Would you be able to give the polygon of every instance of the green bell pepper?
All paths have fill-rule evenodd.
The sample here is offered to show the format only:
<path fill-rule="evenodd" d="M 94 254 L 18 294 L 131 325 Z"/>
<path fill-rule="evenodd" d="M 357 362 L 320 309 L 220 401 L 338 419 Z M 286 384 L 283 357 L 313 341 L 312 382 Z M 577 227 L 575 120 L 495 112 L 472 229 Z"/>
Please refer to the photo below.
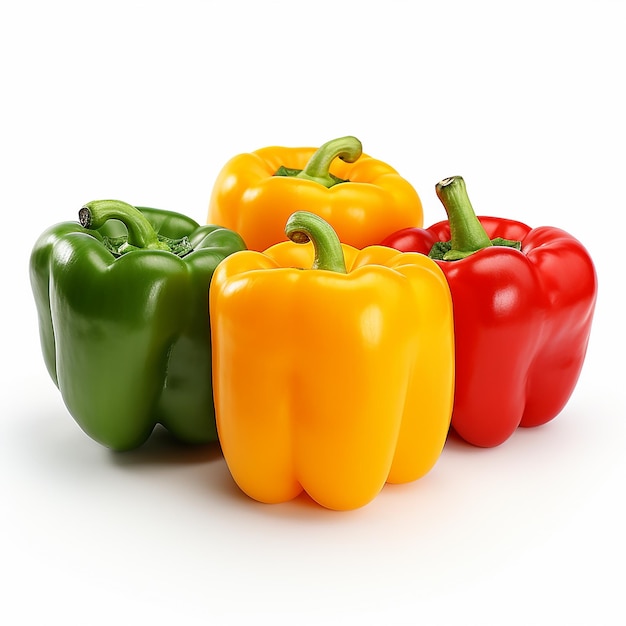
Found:
<path fill-rule="evenodd" d="M 211 380 L 211 347 L 208 290 L 215 267 L 231 253 L 247 248 L 237 232 L 211 225 L 200 226 L 193 220 L 181 214 L 142 207 L 135 207 L 114 199 L 90 202 L 81 209 L 78 222 L 64 222 L 47 229 L 35 243 L 30 260 L 30 279 L 37 310 L 42 350 L 47 369 L 61 393 L 65 405 L 80 427 L 94 440 L 114 450 L 127 450 L 141 446 L 160 422 L 176 439 L 188 443 L 205 443 L 217 440 Z"/>

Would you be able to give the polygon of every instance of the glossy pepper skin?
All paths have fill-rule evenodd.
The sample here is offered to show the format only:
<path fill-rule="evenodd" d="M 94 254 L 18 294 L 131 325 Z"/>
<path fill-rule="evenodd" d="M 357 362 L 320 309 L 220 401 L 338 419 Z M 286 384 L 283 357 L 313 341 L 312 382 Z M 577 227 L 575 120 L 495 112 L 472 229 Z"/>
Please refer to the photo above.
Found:
<path fill-rule="evenodd" d="M 208 287 L 216 265 L 230 254 L 246 247 L 237 233 L 213 226 L 201 226 L 182 214 L 148 208 L 139 209 L 113 199 L 88 203 L 81 211 L 81 222 L 64 222 L 47 229 L 35 243 L 30 260 L 30 278 L 38 313 L 41 344 L 46 366 L 68 409 L 82 429 L 96 441 L 117 451 L 139 447 L 149 436 L 157 423 L 163 424 L 180 441 L 201 444 L 217 440 L 211 384 L 211 351 L 208 312 Z M 181 258 L 170 250 L 184 243 L 188 252 Z"/>
<path fill-rule="evenodd" d="M 400 253 L 376 245 L 360 251 L 340 243 L 327 223 L 309 212 L 295 212 L 286 225 L 292 241 L 280 243 L 262 253 L 250 251 L 232 254 L 215 270 L 210 297 L 217 425 L 222 451 L 235 482 L 248 496 L 265 503 L 286 502 L 304 491 L 322 506 L 337 510 L 355 509 L 371 501 L 387 482 L 402 483 L 416 480 L 428 472 L 440 456 L 449 428 L 453 394 L 454 356 L 451 298 L 444 276 L 435 263 L 421 255 Z"/>
<path fill-rule="evenodd" d="M 597 281 L 593 262 L 581 243 L 563 230 L 551 227 L 532 228 L 518 221 L 489 217 L 476 218 L 468 198 L 462 177 L 452 177 L 437 184 L 437 192 L 450 218 L 425 229 L 405 229 L 386 238 L 383 243 L 399 250 L 427 254 L 442 242 L 451 241 L 451 250 L 446 253 L 448 260 L 437 260 L 449 283 L 455 311 L 456 387 L 452 423 L 454 430 L 469 443 L 483 447 L 497 446 L 507 440 L 519 426 L 532 427 L 544 424 L 559 414 L 572 394 L 580 374 L 587 348 L 596 299 Z M 511 247 L 517 240 L 522 250 Z"/>
<path fill-rule="evenodd" d="M 353 137 L 344 137 L 327 142 L 320 149 L 312 148 L 268 147 L 235 156 L 222 169 L 215 182 L 210 201 L 207 221 L 240 232 L 250 250 L 260 251 L 287 239 L 283 228 L 295 205 L 310 210 L 332 225 L 341 242 L 360 248 L 377 243 L 388 233 L 402 228 L 423 226 L 423 215 L 421 202 L 416 190 L 389 165 L 362 153 L 361 141 Z"/>

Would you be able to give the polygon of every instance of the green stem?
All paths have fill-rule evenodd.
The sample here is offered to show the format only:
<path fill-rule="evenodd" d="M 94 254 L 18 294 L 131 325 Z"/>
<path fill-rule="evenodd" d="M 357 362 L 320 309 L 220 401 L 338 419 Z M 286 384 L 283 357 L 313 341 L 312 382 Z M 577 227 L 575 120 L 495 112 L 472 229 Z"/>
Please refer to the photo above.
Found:
<path fill-rule="evenodd" d="M 332 271 L 340 273 L 347 273 L 344 256 L 340 241 L 334 229 L 322 218 L 312 213 L 304 211 L 297 211 L 290 216 L 286 224 L 285 231 L 289 239 L 296 243 L 303 243 L 313 242 L 315 254 L 314 261 L 312 268 L 315 269 Z"/>
<path fill-rule="evenodd" d="M 436 192 L 447 213 L 451 232 L 451 249 L 443 256 L 444 260 L 456 260 L 464 258 L 482 249 L 493 245 L 475 213 L 468 196 L 464 180 L 459 175 L 441 180 L 436 186 Z"/>
<path fill-rule="evenodd" d="M 157 233 L 144 215 L 136 208 L 124 202 L 117 200 L 99 200 L 87 203 L 79 210 L 79 221 L 84 228 L 91 229 L 97 229 L 104 225 L 108 219 L 117 219 L 124 223 L 128 231 L 127 248 L 153 249 L 170 251 L 170 247 L 164 242 L 159 239 Z"/>
<path fill-rule="evenodd" d="M 321 146 L 312 156 L 303 170 L 296 177 L 311 180 L 329 188 L 336 184 L 338 180 L 332 178 L 329 171 L 332 161 L 337 157 L 346 162 L 351 163 L 355 162 L 362 154 L 362 144 L 358 139 L 352 136 L 347 136 L 329 141 Z"/>

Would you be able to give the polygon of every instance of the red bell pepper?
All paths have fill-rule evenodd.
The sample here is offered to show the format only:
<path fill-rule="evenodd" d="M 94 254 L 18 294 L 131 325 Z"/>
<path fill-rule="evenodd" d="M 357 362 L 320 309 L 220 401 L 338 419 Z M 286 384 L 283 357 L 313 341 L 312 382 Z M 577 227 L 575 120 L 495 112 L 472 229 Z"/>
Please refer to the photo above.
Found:
<path fill-rule="evenodd" d="M 408 228 L 389 235 L 382 243 L 403 252 L 419 252 L 433 257 L 446 275 L 453 300 L 456 350 L 456 383 L 452 427 L 466 441 L 476 446 L 493 447 L 505 442 L 519 426 L 532 427 L 548 422 L 561 412 L 574 390 L 585 358 L 596 300 L 597 278 L 592 260 L 581 243 L 563 230 L 551 227 L 532 228 L 520 222 L 492 217 L 475 217 L 462 177 L 452 177 L 437 183 L 436 190 L 449 218 L 426 229 Z"/>

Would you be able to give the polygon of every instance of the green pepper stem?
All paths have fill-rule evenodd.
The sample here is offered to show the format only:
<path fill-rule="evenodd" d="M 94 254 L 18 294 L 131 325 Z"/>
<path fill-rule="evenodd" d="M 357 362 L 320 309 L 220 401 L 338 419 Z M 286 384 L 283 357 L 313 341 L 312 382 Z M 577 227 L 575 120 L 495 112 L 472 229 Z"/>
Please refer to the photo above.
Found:
<path fill-rule="evenodd" d="M 87 203 L 79 210 L 79 221 L 84 228 L 91 229 L 97 229 L 104 225 L 108 219 L 117 219 L 124 223 L 128 232 L 128 246 L 135 248 L 154 249 L 170 251 L 170 247 L 164 242 L 159 240 L 156 232 L 145 216 L 135 207 L 119 200 L 100 200 Z"/>
<path fill-rule="evenodd" d="M 355 137 L 351 136 L 347 136 L 329 141 L 321 146 L 312 156 L 304 168 L 297 176 L 297 178 L 311 180 L 329 188 L 338 182 L 332 178 L 329 172 L 332 161 L 337 157 L 346 162 L 351 163 L 355 162 L 362 154 L 362 143 Z"/>
<path fill-rule="evenodd" d="M 286 224 L 285 231 L 289 239 L 294 242 L 303 244 L 312 241 L 315 253 L 312 269 L 326 270 L 341 273 L 347 273 L 344 256 L 340 241 L 336 233 L 330 224 L 317 215 L 306 211 L 297 211 L 290 216 Z"/>
<path fill-rule="evenodd" d="M 440 181 L 436 186 L 436 192 L 447 213 L 451 232 L 451 249 L 443 256 L 444 260 L 456 260 L 464 258 L 482 249 L 493 245 L 475 213 L 468 196 L 466 186 L 462 176 L 453 176 Z"/>

